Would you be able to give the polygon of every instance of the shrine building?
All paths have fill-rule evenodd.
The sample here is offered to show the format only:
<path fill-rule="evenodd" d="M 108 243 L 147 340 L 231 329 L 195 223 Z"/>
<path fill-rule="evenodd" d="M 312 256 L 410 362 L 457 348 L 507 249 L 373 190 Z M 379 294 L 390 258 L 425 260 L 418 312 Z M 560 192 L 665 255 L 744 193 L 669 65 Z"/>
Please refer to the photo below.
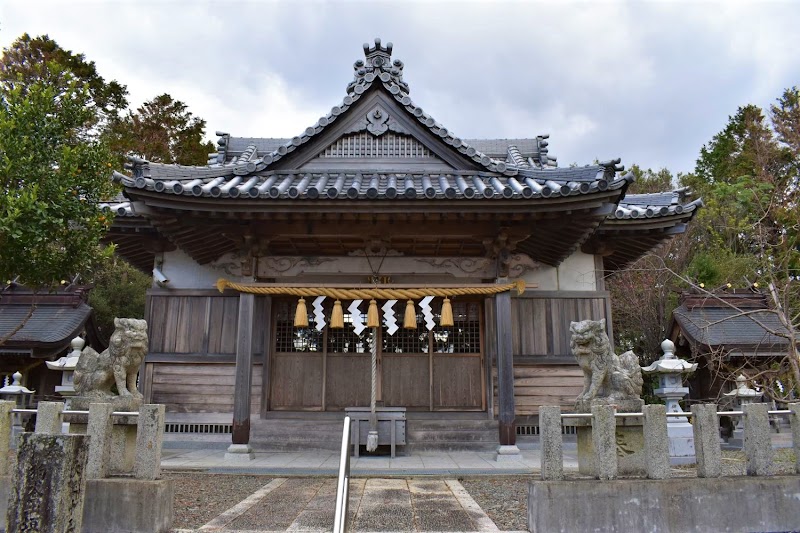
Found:
<path fill-rule="evenodd" d="M 233 443 L 267 447 L 290 443 L 297 427 L 297 445 L 326 447 L 340 444 L 342 411 L 350 407 L 370 407 L 374 396 L 377 408 L 405 408 L 408 447 L 488 448 L 514 444 L 517 435 L 535 432 L 539 405 L 572 406 L 584 380 L 569 347 L 569 323 L 573 320 L 605 318 L 612 337 L 609 294 L 604 287 L 604 276 L 631 263 L 673 235 L 683 232 L 701 203 L 689 200 L 687 190 L 641 195 L 625 194 L 633 178 L 616 159 L 587 166 L 560 168 L 548 151 L 548 135 L 522 139 L 463 139 L 412 99 L 401 61 L 392 57 L 392 45 L 375 40 L 356 63 L 343 99 L 294 138 L 244 138 L 218 132 L 218 149 L 204 166 L 177 166 L 134 159 L 127 175 L 115 174 L 126 198 L 108 205 L 117 214 L 109 237 L 122 257 L 155 276 L 147 300 L 150 347 L 139 381 L 146 401 L 167 405 L 168 422 L 190 424 L 221 420 L 232 428 Z"/>

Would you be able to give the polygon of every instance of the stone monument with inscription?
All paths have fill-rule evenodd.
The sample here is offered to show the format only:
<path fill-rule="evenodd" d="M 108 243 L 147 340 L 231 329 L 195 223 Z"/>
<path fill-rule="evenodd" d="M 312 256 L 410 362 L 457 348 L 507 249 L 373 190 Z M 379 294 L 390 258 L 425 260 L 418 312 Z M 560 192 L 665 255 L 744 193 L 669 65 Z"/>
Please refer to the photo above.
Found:
<path fill-rule="evenodd" d="M 641 395 L 643 380 L 637 356 L 631 351 L 618 355 L 612 350 L 606 330 L 606 321 L 602 319 L 571 322 L 570 329 L 571 334 L 570 347 L 584 375 L 584 389 L 576 400 L 575 413 L 591 413 L 594 406 L 603 405 L 612 405 L 617 413 L 640 413 L 644 404 Z M 617 418 L 615 435 L 619 474 L 639 474 L 644 472 L 644 443 L 641 418 Z M 576 426 L 578 452 L 579 472 L 588 475 L 596 475 L 597 471 L 592 434 L 591 418 L 571 419 L 568 424 Z"/>

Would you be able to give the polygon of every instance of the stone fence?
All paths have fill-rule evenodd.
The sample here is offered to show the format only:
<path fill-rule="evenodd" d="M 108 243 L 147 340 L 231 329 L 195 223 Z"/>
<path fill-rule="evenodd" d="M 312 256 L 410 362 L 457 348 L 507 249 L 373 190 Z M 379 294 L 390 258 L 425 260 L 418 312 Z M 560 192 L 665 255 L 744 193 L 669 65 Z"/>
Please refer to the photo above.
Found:
<path fill-rule="evenodd" d="M 593 406 L 591 413 L 562 414 L 560 406 L 541 406 L 539 415 L 541 452 L 541 476 L 543 480 L 564 480 L 562 441 L 562 420 L 570 418 L 591 419 L 592 439 L 597 478 L 608 480 L 618 478 L 618 459 L 616 434 L 618 418 L 641 418 L 644 438 L 644 469 L 647 479 L 667 479 L 670 474 L 667 428 L 667 413 L 664 405 L 645 405 L 641 413 L 616 413 L 612 405 Z M 690 412 L 681 412 L 672 416 L 692 417 L 698 477 L 711 478 L 721 476 L 721 448 L 719 440 L 719 415 L 741 415 L 744 419 L 744 447 L 747 474 L 753 476 L 770 476 L 773 452 L 770 437 L 770 414 L 789 416 L 793 434 L 793 446 L 797 460 L 796 471 L 800 474 L 800 403 L 790 404 L 786 411 L 768 411 L 768 405 L 763 403 L 744 405 L 741 412 L 732 411 L 718 412 L 716 404 L 697 404 L 692 406 Z"/>
<path fill-rule="evenodd" d="M 605 405 L 592 406 L 591 413 L 562 414 L 559 406 L 540 407 L 541 479 L 529 482 L 528 507 L 528 529 L 532 532 L 604 530 L 608 532 L 719 531 L 791 531 L 800 523 L 800 476 L 773 476 L 771 466 L 773 456 L 769 420 L 769 415 L 789 416 L 792 429 L 796 472 L 800 474 L 800 404 L 791 404 L 786 411 L 768 411 L 767 404 L 744 404 L 741 411 L 718 412 L 715 404 L 692 405 L 690 413 L 676 413 L 672 416 L 691 417 L 698 478 L 670 477 L 667 423 L 668 414 L 664 405 L 645 405 L 640 413 L 616 413 L 613 406 Z M 562 426 L 564 422 L 584 424 L 585 432 L 590 432 L 592 479 L 564 480 L 562 441 Z M 721 414 L 743 417 L 747 476 L 730 477 L 720 482 L 722 459 L 718 418 Z M 646 477 L 631 478 L 626 462 L 631 451 L 622 435 L 639 424 L 643 438 L 642 460 L 635 465 Z M 579 444 L 579 469 L 582 451 Z"/>
<path fill-rule="evenodd" d="M 142 405 L 138 412 L 115 412 L 112 403 L 90 403 L 88 411 L 64 410 L 64 404 L 57 402 L 40 402 L 37 410 L 15 409 L 15 403 L 3 401 L 0 405 L 0 508 L 10 530 L 107 532 L 126 531 L 167 531 L 171 528 L 173 481 L 161 479 L 161 454 L 165 420 L 165 405 Z M 16 463 L 11 472 L 10 445 L 13 413 L 36 413 L 35 432 L 20 435 L 17 442 Z M 70 423 L 69 434 L 62 434 L 63 422 Z"/>
<path fill-rule="evenodd" d="M 40 402 L 37 409 L 14 409 L 14 402 L 0 402 L 0 475 L 9 474 L 9 446 L 12 426 L 11 419 L 12 413 L 35 413 L 37 417 L 34 433 L 61 434 L 63 421 L 71 422 L 71 433 L 88 434 L 90 438 L 86 470 L 86 479 L 104 479 L 111 473 L 112 458 L 128 443 L 118 441 L 126 439 L 117 437 L 115 433 L 129 433 L 135 436 L 135 446 L 127 446 L 133 450 L 130 461 L 120 460 L 122 465 L 127 464 L 133 466 L 130 472 L 123 471 L 113 472 L 119 474 L 133 474 L 135 479 L 154 480 L 160 477 L 161 454 L 165 421 L 165 406 L 157 404 L 143 405 L 138 412 L 114 412 L 112 404 L 103 403 L 91 404 L 88 411 L 65 411 L 63 402 Z M 121 427 L 115 430 L 115 424 Z"/>

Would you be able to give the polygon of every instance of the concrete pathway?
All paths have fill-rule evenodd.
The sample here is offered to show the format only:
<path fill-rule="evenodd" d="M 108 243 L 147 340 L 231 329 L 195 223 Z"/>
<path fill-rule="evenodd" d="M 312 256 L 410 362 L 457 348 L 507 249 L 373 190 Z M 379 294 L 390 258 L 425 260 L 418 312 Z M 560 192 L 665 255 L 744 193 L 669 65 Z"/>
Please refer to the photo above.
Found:
<path fill-rule="evenodd" d="M 439 476 L 529 474 L 540 471 L 540 449 L 522 449 L 519 459 L 497 461 L 495 452 L 460 452 L 422 451 L 395 457 L 362 455 L 357 458 L 351 456 L 351 472 L 353 477 L 363 477 L 431 475 Z M 338 475 L 339 452 L 327 451 L 287 452 L 256 452 L 254 460 L 238 460 L 234 462 L 225 460 L 225 451 L 218 449 L 167 449 L 162 451 L 162 468 L 166 470 L 196 470 L 217 473 L 247 473 L 279 476 Z M 577 470 L 577 452 L 574 444 L 565 443 L 564 456 L 565 470 Z"/>
<path fill-rule="evenodd" d="M 497 526 L 482 510 L 457 480 L 449 479 L 401 479 L 364 478 L 350 480 L 349 531 L 377 532 L 396 531 L 449 531 L 472 532 L 498 531 Z M 197 530 L 176 530 L 182 532 L 228 532 L 301 531 L 312 532 L 331 531 L 334 517 L 334 510 L 331 504 L 335 501 L 336 479 L 276 478 L 247 498 Z"/>

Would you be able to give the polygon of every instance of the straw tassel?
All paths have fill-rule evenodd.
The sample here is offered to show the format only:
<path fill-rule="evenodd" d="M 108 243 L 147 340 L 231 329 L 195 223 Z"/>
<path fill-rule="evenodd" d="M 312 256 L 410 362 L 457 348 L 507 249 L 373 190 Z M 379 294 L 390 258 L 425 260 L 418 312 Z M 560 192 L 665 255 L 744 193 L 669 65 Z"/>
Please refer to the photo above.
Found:
<path fill-rule="evenodd" d="M 404 321 L 404 328 L 409 329 L 416 329 L 417 326 L 416 313 L 413 300 L 408 299 L 406 307 Z"/>
<path fill-rule="evenodd" d="M 380 327 L 379 314 L 377 304 L 375 299 L 371 299 L 369 305 L 367 319 L 367 326 L 371 328 Z"/>
<path fill-rule="evenodd" d="M 301 297 L 298 302 L 296 309 L 296 312 L 294 322 L 294 327 L 308 327 L 308 316 L 305 301 L 305 299 Z"/>
<path fill-rule="evenodd" d="M 343 328 L 344 326 L 342 304 L 341 306 L 341 302 L 338 298 L 334 304 L 329 326 L 331 328 Z"/>
<path fill-rule="evenodd" d="M 445 327 L 454 326 L 454 320 L 453 313 L 451 305 L 449 298 L 444 298 L 441 310 L 440 321 L 440 326 Z"/>

